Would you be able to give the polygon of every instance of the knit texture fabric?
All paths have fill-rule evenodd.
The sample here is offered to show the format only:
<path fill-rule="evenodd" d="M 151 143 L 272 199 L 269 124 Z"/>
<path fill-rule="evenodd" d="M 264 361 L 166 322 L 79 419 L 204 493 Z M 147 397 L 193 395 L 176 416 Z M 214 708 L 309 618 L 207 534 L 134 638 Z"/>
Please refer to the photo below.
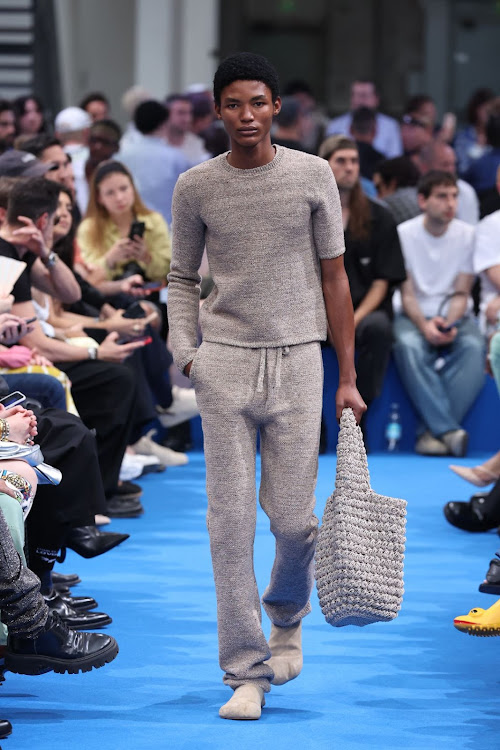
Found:
<path fill-rule="evenodd" d="M 327 330 L 325 308 L 321 283 L 320 261 L 337 257 L 345 251 L 339 193 L 328 161 L 277 145 L 275 158 L 268 164 L 250 169 L 235 168 L 228 163 L 226 153 L 181 174 L 175 188 L 172 207 L 173 219 L 173 251 L 168 290 L 169 335 L 175 362 L 181 371 L 195 357 L 198 338 L 198 315 L 204 341 L 248 348 L 265 348 L 291 346 L 325 339 Z M 214 287 L 199 312 L 199 270 L 205 246 Z"/>
<path fill-rule="evenodd" d="M 335 490 L 327 501 L 319 533 L 315 559 L 315 573 L 321 609 L 328 623 L 336 627 L 351 625 L 363 626 L 378 621 L 388 621 L 395 618 L 401 607 L 403 592 L 403 567 L 405 543 L 406 501 L 376 494 L 371 488 L 366 455 L 361 432 L 351 409 L 343 409 L 337 448 L 337 465 Z"/>

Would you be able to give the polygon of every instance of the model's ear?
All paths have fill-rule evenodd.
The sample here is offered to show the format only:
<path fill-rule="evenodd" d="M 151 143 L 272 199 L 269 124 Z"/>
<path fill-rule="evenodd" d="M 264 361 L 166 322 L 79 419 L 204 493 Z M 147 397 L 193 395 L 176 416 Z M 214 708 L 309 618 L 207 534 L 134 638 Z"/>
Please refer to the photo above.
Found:
<path fill-rule="evenodd" d="M 216 115 L 218 119 L 221 119 L 221 108 L 220 104 L 214 103 L 214 108 Z"/>
<path fill-rule="evenodd" d="M 278 115 L 281 110 L 281 97 L 278 96 L 275 101 L 274 104 L 274 115 Z"/>

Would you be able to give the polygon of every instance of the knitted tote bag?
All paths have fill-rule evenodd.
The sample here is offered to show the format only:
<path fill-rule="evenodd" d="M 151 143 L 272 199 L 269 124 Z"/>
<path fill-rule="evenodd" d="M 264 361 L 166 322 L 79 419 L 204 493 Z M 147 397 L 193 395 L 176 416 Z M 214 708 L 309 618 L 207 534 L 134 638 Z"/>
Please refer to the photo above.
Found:
<path fill-rule="evenodd" d="M 363 626 L 378 621 L 388 621 L 396 617 L 401 607 L 403 592 L 403 566 L 405 542 L 406 501 L 378 495 L 371 489 L 366 454 L 361 431 L 351 409 L 343 409 L 337 448 L 336 488 L 327 501 L 319 533 L 315 559 L 315 573 L 321 609 L 328 623 L 336 627 L 351 625 Z"/>

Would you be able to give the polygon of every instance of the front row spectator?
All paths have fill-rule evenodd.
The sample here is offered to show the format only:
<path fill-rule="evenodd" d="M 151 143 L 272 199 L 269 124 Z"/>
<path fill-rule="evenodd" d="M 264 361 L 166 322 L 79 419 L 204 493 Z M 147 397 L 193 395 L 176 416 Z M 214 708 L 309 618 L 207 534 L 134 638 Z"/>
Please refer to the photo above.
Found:
<path fill-rule="evenodd" d="M 360 182 L 360 171 L 358 150 L 354 141 L 343 136 L 330 136 L 321 145 L 319 155 L 328 161 L 338 185 L 343 216 L 345 248 L 344 263 L 349 282 L 354 311 L 357 379 L 357 387 L 368 408 L 374 399 L 380 394 L 392 347 L 392 296 L 394 287 L 403 281 L 406 277 L 396 225 L 388 210 L 364 195 Z"/>
<path fill-rule="evenodd" d="M 402 309 L 394 323 L 394 355 L 401 378 L 420 418 L 416 451 L 422 454 L 464 456 L 467 449 L 468 435 L 460 423 L 474 402 L 484 382 L 484 345 L 482 336 L 470 312 L 470 293 L 474 278 L 473 260 L 474 242 L 474 227 L 455 218 L 458 194 L 455 178 L 447 172 L 431 171 L 418 184 L 418 199 L 423 214 L 399 225 L 398 229 L 408 277 L 402 286 Z"/>

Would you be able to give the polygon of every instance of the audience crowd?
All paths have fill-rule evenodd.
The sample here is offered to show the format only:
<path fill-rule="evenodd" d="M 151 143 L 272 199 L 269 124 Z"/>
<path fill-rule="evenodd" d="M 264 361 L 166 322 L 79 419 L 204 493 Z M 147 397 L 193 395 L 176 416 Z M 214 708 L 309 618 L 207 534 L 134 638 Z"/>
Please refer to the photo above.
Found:
<path fill-rule="evenodd" d="M 108 613 L 95 612 L 96 600 L 71 593 L 78 574 L 64 575 L 53 569 L 69 547 L 86 559 L 106 553 L 129 537 L 101 529 L 114 517 L 139 517 L 144 511 L 137 477 L 188 463 L 189 422 L 198 412 L 193 388 L 174 371 L 168 346 L 167 279 L 171 256 L 171 196 L 180 173 L 228 149 L 228 139 L 215 115 L 210 87 L 196 86 L 158 101 L 138 86 L 125 93 L 122 104 L 130 119 L 124 130 L 114 121 L 107 95 L 92 92 L 48 121 L 42 102 L 34 95 L 0 103 L 0 397 L 19 390 L 27 400 L 0 406 L 0 539 L 4 563 L 0 568 L 1 655 L 8 669 L 29 674 L 86 670 L 114 659 L 119 648 L 113 637 L 85 632 L 111 623 Z M 318 155 L 329 163 L 340 191 L 346 248 L 345 261 L 354 306 L 358 386 L 368 408 L 380 394 L 392 352 L 402 383 L 419 418 L 415 451 L 425 455 L 466 456 L 468 437 L 462 422 L 483 387 L 486 369 L 500 383 L 500 97 L 485 87 L 472 93 L 463 129 L 449 112 L 440 121 L 431 96 L 412 96 L 398 121 L 384 114 L 374 81 L 353 81 L 349 112 L 328 121 L 305 82 L 293 81 L 285 87 L 281 111 L 275 121 L 274 142 Z M 479 467 L 452 466 L 452 470 L 477 487 L 495 486 L 473 496 L 469 503 L 449 503 L 444 510 L 449 523 L 472 532 L 500 526 L 500 452 Z M 490 565 L 482 590 L 500 594 L 500 550 Z M 41 448 L 45 462 L 63 472 L 59 482 L 49 480 L 28 457 Z M 200 272 L 202 298 L 215 292 L 205 263 Z M 0 736 L 9 732 L 8 722 L 0 723 Z"/>

